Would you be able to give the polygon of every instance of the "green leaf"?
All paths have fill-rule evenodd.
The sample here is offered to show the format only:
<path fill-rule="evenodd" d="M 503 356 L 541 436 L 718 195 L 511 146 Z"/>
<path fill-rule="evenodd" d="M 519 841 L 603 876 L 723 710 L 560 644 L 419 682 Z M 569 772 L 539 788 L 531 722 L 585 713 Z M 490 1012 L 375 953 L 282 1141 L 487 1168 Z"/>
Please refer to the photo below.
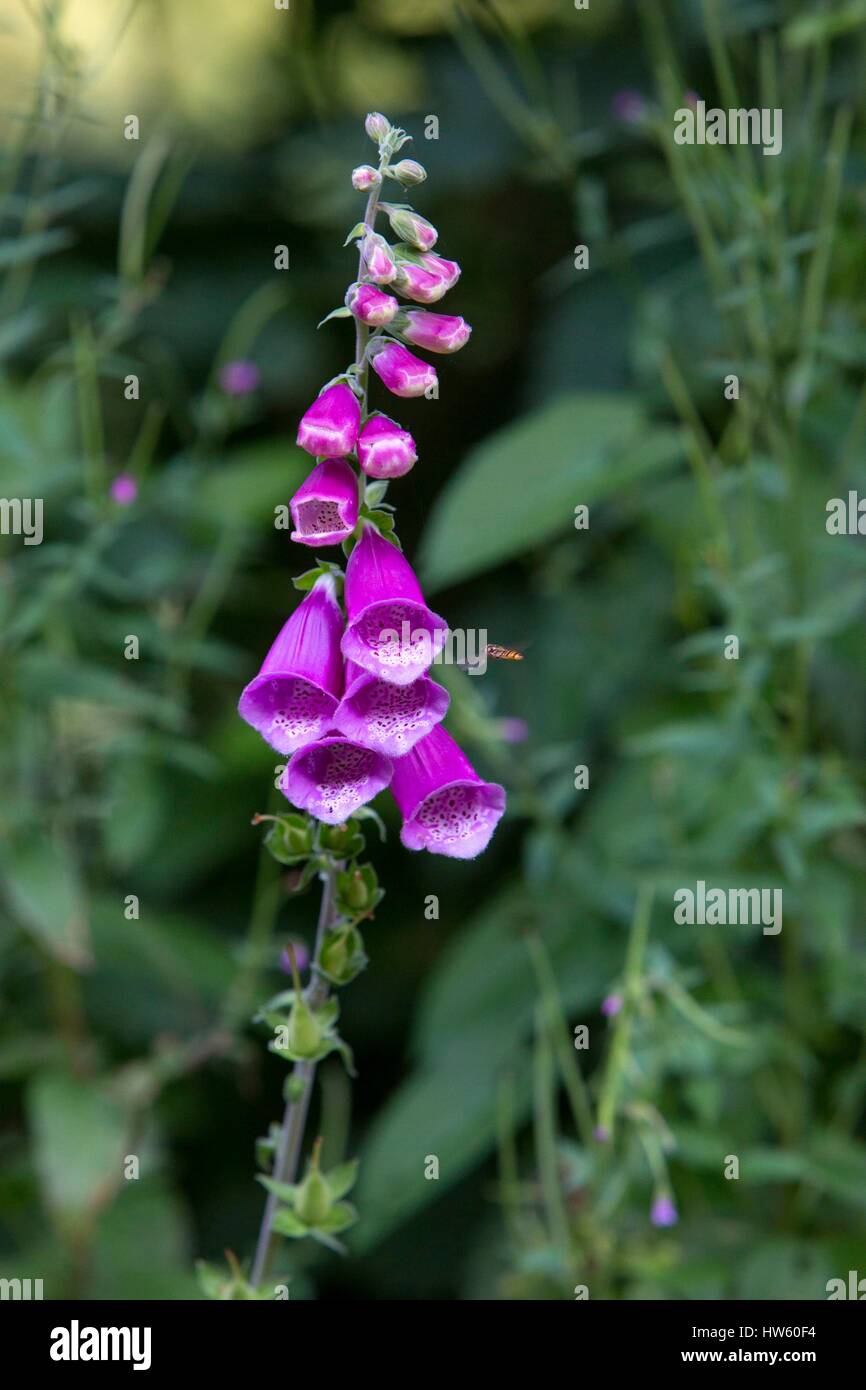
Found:
<path fill-rule="evenodd" d="M 46 1203 L 62 1232 L 72 1237 L 87 1230 L 95 1214 L 112 1202 L 123 1177 L 122 1165 L 127 1146 L 128 1114 L 109 1094 L 101 1082 L 76 1078 L 63 1071 L 44 1072 L 29 1085 L 26 1095 L 27 1110 L 34 1141 L 35 1163 Z"/>
<path fill-rule="evenodd" d="M 23 926 L 57 959 L 79 970 L 90 964 L 91 956 L 86 903 L 76 864 L 70 849 L 60 837 L 36 829 L 27 835 L 19 834 L 4 848 L 2 859 L 4 892 L 15 915 Z"/>
<path fill-rule="evenodd" d="M 422 545 L 421 564 L 427 588 L 434 589 L 479 574 L 568 530 L 574 523 L 574 507 L 611 498 L 633 483 L 671 468 L 682 455 L 678 432 L 649 424 L 631 395 L 608 393 L 578 393 L 558 398 L 539 411 L 504 428 L 471 451 L 439 497 Z"/>

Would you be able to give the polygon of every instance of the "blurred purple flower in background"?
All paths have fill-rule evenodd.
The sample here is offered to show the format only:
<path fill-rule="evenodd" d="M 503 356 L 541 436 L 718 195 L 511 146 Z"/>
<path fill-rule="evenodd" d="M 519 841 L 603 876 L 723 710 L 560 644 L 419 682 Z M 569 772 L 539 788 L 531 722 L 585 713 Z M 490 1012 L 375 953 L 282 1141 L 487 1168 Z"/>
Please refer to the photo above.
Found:
<path fill-rule="evenodd" d="M 237 360 L 225 364 L 219 369 L 218 377 L 220 388 L 226 395 L 235 396 L 242 396 L 250 394 L 258 388 L 261 378 L 260 370 L 253 361 Z"/>
<path fill-rule="evenodd" d="M 110 495 L 113 500 L 120 505 L 127 506 L 135 502 L 138 494 L 138 483 L 130 474 L 119 474 L 113 480 L 110 486 Z"/>

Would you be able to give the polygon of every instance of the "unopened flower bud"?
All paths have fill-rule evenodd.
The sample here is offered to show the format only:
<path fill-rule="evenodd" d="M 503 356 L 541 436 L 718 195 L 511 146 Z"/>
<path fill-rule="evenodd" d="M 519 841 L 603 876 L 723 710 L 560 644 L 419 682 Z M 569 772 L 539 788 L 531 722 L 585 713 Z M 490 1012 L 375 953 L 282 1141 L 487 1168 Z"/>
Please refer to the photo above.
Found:
<path fill-rule="evenodd" d="M 399 307 L 397 299 L 372 285 L 355 282 L 348 289 L 345 298 L 345 304 L 356 319 L 369 326 L 376 327 L 386 326 L 392 321 Z"/>
<path fill-rule="evenodd" d="M 437 353 L 452 353 L 463 347 L 471 334 L 471 328 L 462 317 L 428 312 L 423 310 L 407 310 L 398 330 L 405 341 Z"/>
<path fill-rule="evenodd" d="M 367 115 L 365 122 L 365 130 L 370 139 L 381 144 L 391 131 L 391 125 L 385 116 L 377 112 L 372 112 Z"/>
<path fill-rule="evenodd" d="M 370 165 L 362 165 L 353 170 L 351 178 L 354 189 L 358 191 L 367 192 L 381 183 L 381 178 L 378 172 Z"/>
<path fill-rule="evenodd" d="M 332 1199 L 328 1183 L 318 1168 L 318 1147 L 315 1147 L 307 1173 L 296 1194 L 295 1209 L 298 1217 L 308 1226 L 317 1227 L 328 1215 L 332 1205 Z"/>
<path fill-rule="evenodd" d="M 423 252 L 429 252 L 438 241 L 438 232 L 431 223 L 416 213 L 405 209 L 388 210 L 390 224 L 395 234 L 405 242 Z"/>
<path fill-rule="evenodd" d="M 388 479 L 404 475 L 411 469 L 417 460 L 417 451 L 413 437 L 397 423 L 382 414 L 374 414 L 366 422 L 359 437 L 357 446 L 359 463 L 362 470 L 369 478 Z"/>
<path fill-rule="evenodd" d="M 397 266 L 391 253 L 391 249 L 385 239 L 376 233 L 368 232 L 361 243 L 361 255 L 370 279 L 379 284 L 391 283 L 397 273 Z"/>
<path fill-rule="evenodd" d="M 414 160 L 404 159 L 389 168 L 388 172 L 406 186 L 422 183 L 427 177 L 427 172 L 421 164 Z"/>
<path fill-rule="evenodd" d="M 400 344 L 390 341 L 383 344 L 376 344 L 371 355 L 372 367 L 382 382 L 393 394 L 403 397 L 422 396 L 437 383 L 437 373 L 433 366 L 416 357 Z"/>

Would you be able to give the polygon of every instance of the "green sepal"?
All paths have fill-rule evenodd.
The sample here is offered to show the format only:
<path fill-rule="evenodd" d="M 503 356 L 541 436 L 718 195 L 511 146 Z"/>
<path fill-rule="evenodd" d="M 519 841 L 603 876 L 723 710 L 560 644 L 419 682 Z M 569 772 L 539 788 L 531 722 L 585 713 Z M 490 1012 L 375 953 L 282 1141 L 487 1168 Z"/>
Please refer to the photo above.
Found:
<path fill-rule="evenodd" d="M 321 560 L 316 556 L 317 561 L 316 566 L 293 578 L 292 582 L 294 587 L 301 592 L 308 592 L 313 588 L 318 579 L 324 575 L 329 574 L 336 580 L 339 593 L 344 577 L 344 572 L 340 566 L 328 560 Z"/>
<path fill-rule="evenodd" d="M 279 815 L 271 822 L 263 843 L 273 858 L 283 865 L 294 866 L 307 859 L 312 849 L 312 829 L 308 819 L 300 814 L 289 813 Z"/>
<path fill-rule="evenodd" d="M 328 932 L 323 941 L 314 967 L 319 974 L 336 986 L 343 986 L 351 982 L 366 966 L 368 961 L 360 934 L 353 923 L 344 923 Z"/>
<path fill-rule="evenodd" d="M 255 1179 L 281 1200 L 291 1205 L 294 1201 L 298 1185 L 281 1182 L 260 1174 Z"/>
<path fill-rule="evenodd" d="M 317 328 L 320 328 L 329 321 L 336 319 L 343 319 L 351 317 L 351 312 L 347 306 L 340 306 L 329 313 L 317 324 Z"/>
<path fill-rule="evenodd" d="M 303 1238 L 311 1234 L 310 1229 L 289 1207 L 279 1209 L 273 1220 L 272 1229 L 277 1233 L 294 1239 Z"/>
<path fill-rule="evenodd" d="M 376 825 L 379 831 L 381 842 L 385 842 L 387 838 L 387 834 L 386 827 L 379 813 L 368 804 L 359 808 L 353 814 L 354 819 L 360 820 L 365 819 L 372 820 Z"/>
<path fill-rule="evenodd" d="M 366 225 L 363 221 L 359 221 L 352 229 L 347 236 L 343 244 L 344 248 L 354 241 L 363 236 L 367 229 Z"/>

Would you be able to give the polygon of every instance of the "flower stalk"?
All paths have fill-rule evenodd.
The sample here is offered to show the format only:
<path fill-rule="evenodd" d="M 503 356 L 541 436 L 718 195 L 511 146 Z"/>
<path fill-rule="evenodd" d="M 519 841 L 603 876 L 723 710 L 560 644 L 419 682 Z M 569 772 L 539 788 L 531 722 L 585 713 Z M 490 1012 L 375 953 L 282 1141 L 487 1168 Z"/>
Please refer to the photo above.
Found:
<path fill-rule="evenodd" d="M 481 778 L 442 725 L 448 694 L 426 674 L 448 634 L 446 621 L 431 611 L 394 530 L 394 508 L 382 501 L 390 480 L 407 474 L 418 458 L 413 437 L 384 412 L 369 413 L 370 364 L 387 389 L 397 396 L 421 396 L 437 383 L 435 368 L 407 350 L 405 340 L 437 353 L 457 351 L 472 331 L 459 317 L 400 310 L 396 298 L 378 286 L 394 283 L 397 294 L 416 302 L 438 300 L 459 278 L 459 265 L 428 254 L 439 233 L 409 207 L 379 201 L 386 177 L 409 187 L 426 176 L 415 161 L 390 162 L 410 137 L 373 112 L 364 126 L 379 147 L 379 167 L 357 166 L 352 186 L 368 194 L 364 216 L 346 238 L 358 245 L 358 271 L 341 307 L 322 319 L 355 318 L 355 360 L 323 387 L 300 420 L 296 443 L 312 457 L 311 472 L 290 501 L 294 542 L 315 548 L 342 545 L 346 568 L 321 558 L 293 583 L 304 594 L 240 698 L 239 715 L 288 762 L 275 786 L 295 810 L 253 819 L 268 824 L 264 844 L 270 855 L 289 870 L 284 882 L 293 894 L 320 880 L 322 892 L 309 984 L 303 989 L 293 949 L 287 950 L 293 986 L 268 1001 L 255 1017 L 272 1029 L 269 1051 L 292 1064 L 282 1122 L 258 1145 L 267 1197 L 248 1284 L 234 1280 L 238 1297 L 263 1298 L 276 1238 L 311 1238 L 342 1253 L 336 1235 L 355 1222 L 356 1212 L 343 1198 L 356 1179 L 354 1161 L 323 1172 L 317 1139 L 302 1182 L 298 1171 L 318 1062 L 336 1051 L 354 1076 L 352 1053 L 337 1029 L 340 1006 L 336 990 L 349 984 L 368 963 L 361 933 L 384 895 L 373 864 L 359 860 L 365 846 L 360 821 L 383 823 L 367 803 L 389 785 L 403 819 L 402 842 L 407 849 L 471 859 L 484 850 L 505 807 L 504 789 Z M 403 242 L 393 245 L 375 230 L 380 209 Z"/>

